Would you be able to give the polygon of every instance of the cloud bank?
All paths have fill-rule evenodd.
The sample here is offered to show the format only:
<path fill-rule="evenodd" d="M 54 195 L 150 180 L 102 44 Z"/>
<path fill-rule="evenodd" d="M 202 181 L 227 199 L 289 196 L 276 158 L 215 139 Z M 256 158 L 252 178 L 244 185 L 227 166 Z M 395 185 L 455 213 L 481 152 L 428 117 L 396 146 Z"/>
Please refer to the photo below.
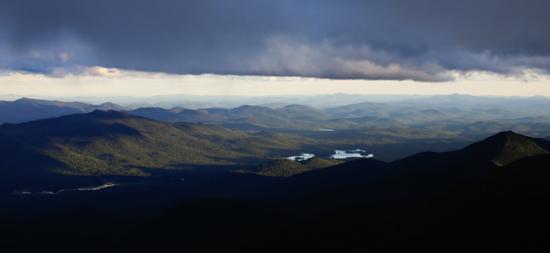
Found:
<path fill-rule="evenodd" d="M 184 74 L 199 74 L 206 73 L 238 75 L 300 76 L 339 79 L 367 79 L 410 80 L 435 82 L 451 80 L 455 72 L 485 71 L 513 75 L 532 69 L 547 73 L 550 68 L 550 16 L 546 14 L 550 7 L 550 2 L 543 0 L 452 0 L 353 0 L 331 1 L 327 0 L 229 1 L 201 0 L 116 0 L 75 1 L 71 0 L 0 0 L 0 68 L 6 71 L 25 71 L 55 75 L 78 72 L 82 67 L 101 66 L 106 68 Z"/>

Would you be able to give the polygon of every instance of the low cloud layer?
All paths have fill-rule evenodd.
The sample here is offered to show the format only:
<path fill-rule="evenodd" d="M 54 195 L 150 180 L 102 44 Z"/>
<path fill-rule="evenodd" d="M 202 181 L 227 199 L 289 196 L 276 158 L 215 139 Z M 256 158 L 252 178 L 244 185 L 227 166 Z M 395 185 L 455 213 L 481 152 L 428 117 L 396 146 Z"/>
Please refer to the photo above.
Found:
<path fill-rule="evenodd" d="M 503 74 L 518 74 L 529 68 L 546 73 L 550 68 L 550 28 L 548 30 L 550 2 L 543 0 L 465 0 L 461 1 L 441 0 L 354 0 L 332 1 L 327 0 L 233 1 L 193 0 L 184 1 L 168 0 L 106 0 L 84 1 L 62 0 L 0 0 L 0 69 L 7 71 L 27 71 L 54 75 L 77 72 L 91 66 L 132 70 L 185 74 L 213 73 L 217 74 L 248 75 L 301 76 L 341 79 L 376 79 L 430 81 L 434 82 L 451 80 L 455 72 L 488 71 Z"/>

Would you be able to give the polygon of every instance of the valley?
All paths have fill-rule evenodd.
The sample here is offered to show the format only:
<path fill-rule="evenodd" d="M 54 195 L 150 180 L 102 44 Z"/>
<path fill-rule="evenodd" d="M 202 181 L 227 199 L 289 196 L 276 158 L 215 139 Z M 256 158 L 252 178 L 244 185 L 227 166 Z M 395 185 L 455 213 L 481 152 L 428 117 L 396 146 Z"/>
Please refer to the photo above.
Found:
<path fill-rule="evenodd" d="M 364 112 L 348 108 L 324 110 L 292 105 L 278 109 L 250 106 L 227 109 L 147 109 L 126 110 L 96 109 L 19 123 L 6 123 L 0 126 L 0 149 L 4 157 L 0 161 L 0 201 L 5 205 L 0 212 L 0 221 L 14 233 L 3 233 L 2 247 L 18 247 L 17 234 L 29 230 L 33 241 L 49 244 L 57 235 L 70 239 L 69 248 L 95 237 L 94 251 L 106 245 L 125 251 L 146 251 L 172 248 L 184 241 L 191 251 L 216 250 L 219 244 L 205 245 L 201 242 L 223 242 L 223 249 L 251 251 L 279 251 L 290 245 L 302 250 L 349 249 L 425 249 L 427 239 L 434 248 L 452 242 L 457 233 L 468 232 L 473 241 L 485 238 L 485 247 L 498 238 L 507 238 L 512 249 L 529 242 L 537 230 L 519 235 L 509 229 L 524 229 L 520 222 L 503 229 L 497 221 L 509 215 L 526 215 L 536 209 L 538 222 L 548 224 L 541 214 L 546 208 L 526 199 L 545 199 L 550 178 L 545 168 L 549 166 L 550 140 L 538 137 L 547 136 L 546 124 L 525 116 L 501 118 L 501 123 L 479 122 L 474 118 L 459 122 L 429 110 L 427 119 L 414 115 L 415 121 L 390 115 L 399 121 L 383 122 L 382 116 L 364 121 Z M 512 122 L 536 137 L 509 131 L 486 134 L 490 131 L 510 126 Z M 357 235 L 370 235 L 374 244 L 365 246 Z M 385 114 L 386 107 L 368 109 L 368 113 Z M 479 232 L 470 231 L 471 222 L 481 223 Z M 53 102 L 41 102 L 35 106 L 38 115 L 44 103 L 50 107 Z M 406 246 L 395 242 L 406 241 L 411 235 L 416 239 Z M 353 116 L 334 117 L 350 110 Z M 183 112 L 188 116 L 172 117 Z M 487 239 L 486 230 L 494 234 Z M 498 216 L 489 215 L 499 209 Z M 53 227 L 54 234 L 45 233 Z M 67 231 L 80 230 L 76 235 Z M 382 124 L 373 127 L 371 121 Z M 468 128 L 473 124 L 483 128 Z"/>

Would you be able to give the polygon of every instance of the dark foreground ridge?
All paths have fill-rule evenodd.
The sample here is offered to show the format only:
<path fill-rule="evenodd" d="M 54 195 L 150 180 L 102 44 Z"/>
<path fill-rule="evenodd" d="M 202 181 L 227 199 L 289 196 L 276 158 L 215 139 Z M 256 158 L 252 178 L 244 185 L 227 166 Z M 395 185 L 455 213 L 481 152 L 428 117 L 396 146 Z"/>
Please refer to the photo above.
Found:
<path fill-rule="evenodd" d="M 474 249 L 486 251 L 512 250 L 524 252 L 550 249 L 550 244 L 545 232 L 550 225 L 548 201 L 550 194 L 550 155 L 547 140 L 533 138 L 505 131 L 459 150 L 441 153 L 422 153 L 391 163 L 387 163 L 371 159 L 359 159 L 326 168 L 307 171 L 285 178 L 263 177 L 247 173 L 236 173 L 223 177 L 210 174 L 207 181 L 191 186 L 187 184 L 180 185 L 168 180 L 157 184 L 143 180 L 138 187 L 122 186 L 95 192 L 71 192 L 57 196 L 12 196 L 5 198 L 4 204 L 32 210 L 5 209 L 2 214 L 3 233 L 0 245 L 3 249 L 36 250 L 49 249 L 90 252 L 145 252 L 158 251 L 215 252 L 224 251 L 237 252 L 376 252 L 413 251 L 462 252 Z M 278 161 L 266 171 L 289 170 L 283 166 L 305 168 L 305 164 L 288 161 Z M 210 193 L 199 195 L 206 187 Z M 196 179 L 190 176 L 184 180 L 191 182 Z M 183 197 L 183 192 L 196 194 Z M 169 196 L 178 196 L 168 201 Z"/>

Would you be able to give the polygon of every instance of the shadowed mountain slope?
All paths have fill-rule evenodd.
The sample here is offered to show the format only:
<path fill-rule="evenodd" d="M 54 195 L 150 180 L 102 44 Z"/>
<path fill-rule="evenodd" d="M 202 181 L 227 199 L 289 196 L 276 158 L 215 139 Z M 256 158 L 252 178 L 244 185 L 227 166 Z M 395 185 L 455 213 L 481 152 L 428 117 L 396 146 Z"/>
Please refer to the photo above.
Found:
<path fill-rule="evenodd" d="M 3 150 L 12 150 L 8 153 L 19 158 L 31 154 L 36 154 L 56 162 L 44 163 L 31 157 L 26 163 L 19 164 L 6 160 L 0 162 L 1 171 L 17 171 L 23 165 L 37 169 L 49 170 L 65 174 L 90 175 L 146 175 L 144 168 L 169 168 L 189 164 L 234 164 L 269 156 L 274 149 L 295 149 L 299 145 L 295 141 L 282 135 L 268 136 L 249 134 L 216 126 L 185 124 L 174 124 L 164 123 L 115 111 L 97 111 L 87 114 L 77 114 L 13 125 L 4 125 L 0 127 L 0 139 Z"/>
<path fill-rule="evenodd" d="M 326 168 L 305 172 L 286 178 L 261 177 L 256 175 L 233 173 L 229 179 L 232 184 L 223 184 L 223 180 L 197 187 L 224 187 L 228 190 L 241 187 L 248 193 L 252 192 L 257 195 L 238 195 L 234 198 L 189 199 L 150 218 L 113 223 L 100 213 L 78 209 L 63 227 L 54 219 L 46 219 L 44 223 L 33 222 L 25 227 L 13 222 L 11 215 L 1 223 L 9 226 L 3 238 L 8 238 L 10 244 L 18 248 L 30 237 L 21 238 L 20 234 L 33 235 L 40 250 L 49 242 L 60 248 L 55 239 L 66 238 L 71 248 L 84 245 L 94 238 L 104 244 L 89 243 L 100 251 L 109 246 L 131 252 L 169 251 L 184 245 L 189 252 L 279 252 L 287 250 L 310 252 L 465 252 L 474 248 L 486 251 L 513 249 L 519 252 L 539 252 L 550 248 L 545 232 L 550 224 L 548 203 L 550 194 L 550 154 L 540 152 L 546 141 L 505 131 L 459 150 L 439 153 L 427 152 L 415 155 L 393 163 L 386 163 L 371 159 L 359 159 Z M 183 124 L 176 126 L 188 132 L 197 131 L 201 139 L 221 130 L 206 128 L 196 125 Z M 283 166 L 282 172 L 305 168 L 305 164 L 287 160 L 275 160 L 272 164 Z M 136 202 L 144 202 L 146 195 L 130 192 L 126 195 L 113 194 L 113 199 L 118 203 L 129 197 Z M 154 198 L 176 194 L 172 187 L 165 191 L 148 196 Z M 106 191 L 90 197 L 100 200 L 111 194 Z M 103 115 L 100 121 L 104 123 L 119 118 Z M 75 234 L 83 225 L 87 228 L 84 232 Z M 145 136 L 145 130 L 139 129 L 139 134 Z M 505 165 L 498 166 L 495 161 Z"/>
<path fill-rule="evenodd" d="M 357 190 L 357 187 L 373 187 L 377 184 L 381 184 L 383 188 L 392 187 L 385 190 L 394 194 L 401 194 L 400 191 L 414 191 L 431 192 L 446 191 L 454 184 L 471 180 L 480 180 L 500 169 L 505 169 L 501 166 L 514 164 L 519 161 L 529 162 L 533 159 L 547 156 L 550 153 L 541 147 L 548 144 L 547 140 L 533 138 L 511 132 L 502 132 L 459 150 L 439 153 L 433 152 L 424 152 L 390 163 L 385 163 L 372 159 L 358 159 L 330 167 L 300 174 L 289 178 L 286 183 L 291 191 L 314 192 L 307 188 L 328 189 L 336 189 L 347 188 L 348 190 L 344 195 L 358 194 L 364 190 Z"/>
<path fill-rule="evenodd" d="M 465 155 L 469 155 L 478 159 L 482 159 L 489 160 L 499 166 L 503 166 L 522 158 L 548 153 L 542 146 L 547 146 L 547 142 L 541 139 L 537 139 L 514 133 L 515 132 L 503 132 L 476 143 L 475 143 L 462 150 Z"/>
<path fill-rule="evenodd" d="M 313 157 L 313 158 L 300 162 L 303 164 L 307 167 L 313 169 L 327 168 L 328 167 L 335 166 L 342 163 L 342 161 L 331 159 L 325 159 L 317 157 Z"/>
<path fill-rule="evenodd" d="M 382 162 L 374 159 L 366 158 L 368 159 L 358 159 L 321 169 L 295 176 L 290 180 L 303 181 L 308 181 L 313 180 L 320 185 L 329 184 L 340 184 L 363 183 L 370 181 L 368 180 L 374 178 L 373 175 L 380 174 L 380 170 L 387 166 L 387 163 Z"/>
<path fill-rule="evenodd" d="M 502 166 L 522 158 L 548 153 L 543 147 L 548 147 L 548 141 L 529 137 L 512 132 L 502 132 L 470 145 L 460 150 L 440 153 L 428 152 L 420 153 L 404 159 L 392 163 L 392 167 L 411 170 L 417 172 L 421 171 L 436 170 L 442 172 L 446 171 L 456 173 L 467 173 L 471 172 L 476 173 L 476 168 L 486 168 Z M 461 170 L 452 170 L 457 168 Z"/>
<path fill-rule="evenodd" d="M 306 172 L 330 167 L 338 164 L 342 162 L 335 160 L 329 160 L 316 157 L 303 161 L 298 162 L 293 160 L 285 159 L 276 159 L 269 161 L 263 163 L 256 168 L 253 173 L 264 176 L 284 177 L 288 177 L 292 176 Z"/>
<path fill-rule="evenodd" d="M 287 177 L 306 172 L 310 170 L 307 167 L 300 163 L 292 160 L 284 159 L 276 159 L 264 163 L 258 166 L 256 174 L 264 176 Z"/>

